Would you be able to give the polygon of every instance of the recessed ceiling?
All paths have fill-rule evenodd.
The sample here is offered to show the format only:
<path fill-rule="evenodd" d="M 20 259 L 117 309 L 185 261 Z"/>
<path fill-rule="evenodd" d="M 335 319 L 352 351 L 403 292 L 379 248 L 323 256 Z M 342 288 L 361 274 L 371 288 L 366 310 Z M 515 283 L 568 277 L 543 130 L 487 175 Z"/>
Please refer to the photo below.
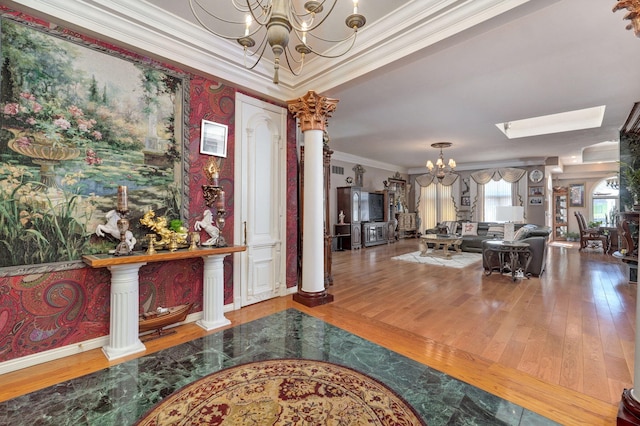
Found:
<path fill-rule="evenodd" d="M 497 123 L 496 126 L 508 139 L 511 139 L 566 132 L 571 131 L 596 128 L 601 126 L 603 120 L 606 107 L 601 106 L 529 118 L 512 121 Z"/>

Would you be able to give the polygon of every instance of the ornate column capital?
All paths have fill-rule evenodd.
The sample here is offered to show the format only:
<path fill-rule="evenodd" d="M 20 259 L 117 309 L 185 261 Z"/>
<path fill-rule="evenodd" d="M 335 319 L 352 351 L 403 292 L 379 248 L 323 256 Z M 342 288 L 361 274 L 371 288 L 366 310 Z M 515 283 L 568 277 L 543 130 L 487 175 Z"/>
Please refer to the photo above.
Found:
<path fill-rule="evenodd" d="M 325 131 L 328 119 L 336 108 L 338 100 L 319 95 L 314 91 L 309 91 L 305 95 L 294 100 L 288 101 L 288 109 L 295 117 L 299 119 L 299 124 L 302 131 L 313 130 L 320 130 Z"/>

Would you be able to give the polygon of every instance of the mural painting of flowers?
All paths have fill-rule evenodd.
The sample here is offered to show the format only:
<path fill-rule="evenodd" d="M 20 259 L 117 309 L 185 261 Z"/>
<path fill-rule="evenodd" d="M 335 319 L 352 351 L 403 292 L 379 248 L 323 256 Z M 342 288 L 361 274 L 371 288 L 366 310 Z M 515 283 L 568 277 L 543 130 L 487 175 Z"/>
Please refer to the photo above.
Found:
<path fill-rule="evenodd" d="M 106 213 L 114 208 L 118 185 L 126 185 L 129 189 L 132 225 L 149 208 L 179 218 L 181 199 L 181 140 L 180 135 L 184 120 L 183 93 L 185 83 L 182 76 L 173 74 L 167 70 L 122 57 L 103 46 L 91 45 L 49 29 L 3 17 L 1 22 L 0 159 L 0 267 L 77 260 L 84 254 L 109 251 L 114 242 L 95 238 L 95 227 L 104 221 Z"/>

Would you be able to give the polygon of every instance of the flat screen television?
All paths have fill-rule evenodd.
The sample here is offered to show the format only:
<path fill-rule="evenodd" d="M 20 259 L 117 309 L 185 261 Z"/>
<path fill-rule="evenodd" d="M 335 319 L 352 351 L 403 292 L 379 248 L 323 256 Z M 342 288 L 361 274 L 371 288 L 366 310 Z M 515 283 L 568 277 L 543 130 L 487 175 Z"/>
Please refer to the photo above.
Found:
<path fill-rule="evenodd" d="M 369 209 L 369 222 L 380 222 L 384 221 L 384 194 L 380 193 L 369 193 L 368 199 Z"/>

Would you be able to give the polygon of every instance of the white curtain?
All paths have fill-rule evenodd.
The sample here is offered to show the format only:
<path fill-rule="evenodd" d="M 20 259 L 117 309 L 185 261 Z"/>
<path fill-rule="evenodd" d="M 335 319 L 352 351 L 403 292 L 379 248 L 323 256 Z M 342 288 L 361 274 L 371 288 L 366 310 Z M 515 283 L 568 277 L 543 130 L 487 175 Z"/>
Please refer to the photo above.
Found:
<path fill-rule="evenodd" d="M 440 182 L 431 175 L 426 174 L 416 177 L 417 188 L 419 186 L 419 196 L 416 209 L 421 225 L 421 231 L 435 227 L 437 223 L 449 220 L 457 220 L 458 206 L 456 200 L 459 195 L 459 182 L 458 175 L 448 175 Z"/>

